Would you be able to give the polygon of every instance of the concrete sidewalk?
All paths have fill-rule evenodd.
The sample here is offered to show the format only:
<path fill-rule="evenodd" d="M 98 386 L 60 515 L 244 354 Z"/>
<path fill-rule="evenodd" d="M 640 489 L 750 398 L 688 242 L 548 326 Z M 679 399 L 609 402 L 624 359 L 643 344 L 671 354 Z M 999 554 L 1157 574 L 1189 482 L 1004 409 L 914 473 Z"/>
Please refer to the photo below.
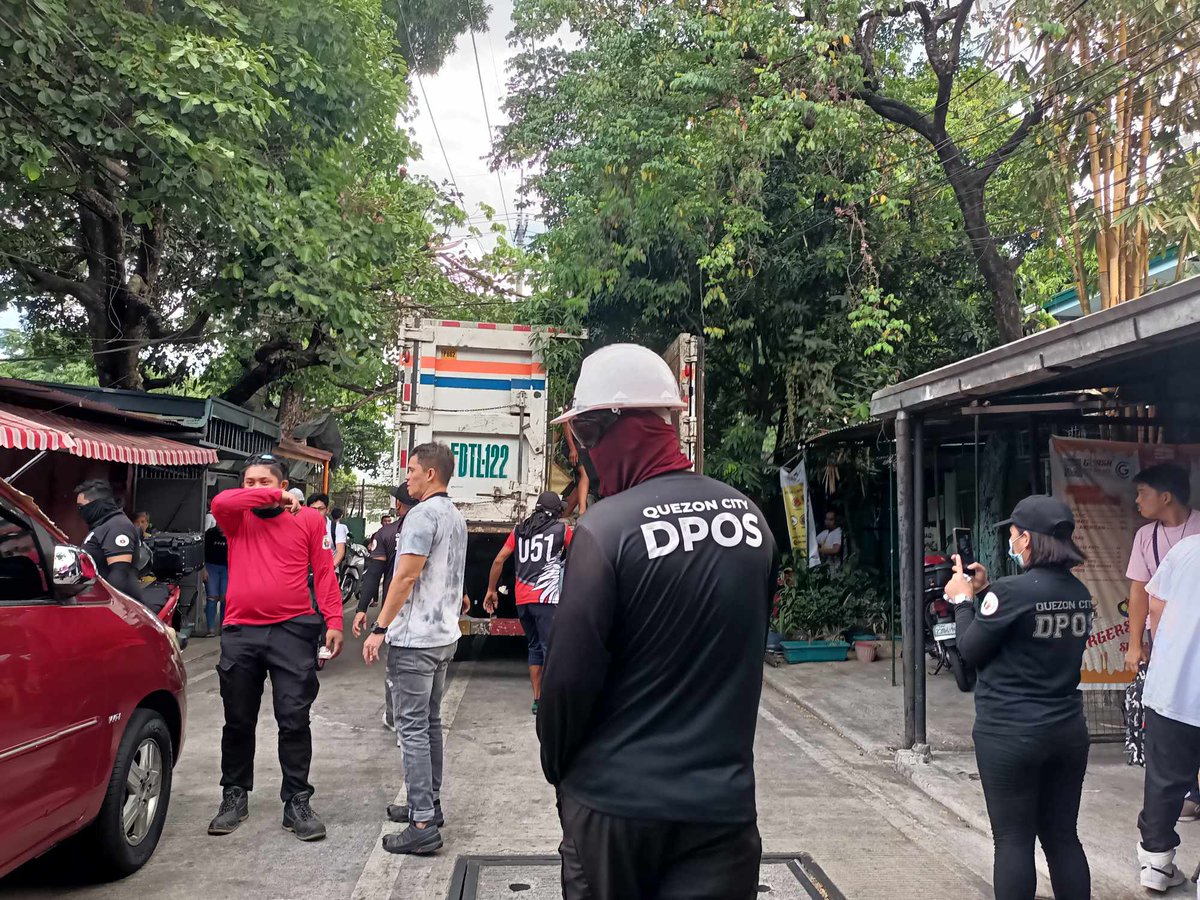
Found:
<path fill-rule="evenodd" d="M 890 660 L 871 662 L 808 663 L 765 669 L 766 685 L 814 714 L 818 719 L 869 755 L 894 755 L 896 769 L 926 794 L 985 836 L 991 833 L 970 737 L 974 718 L 973 695 L 960 693 L 949 673 L 927 678 L 928 737 L 933 757 L 926 763 L 898 751 L 903 741 L 903 687 L 892 687 Z M 1107 900 L 1141 899 L 1148 895 L 1138 886 L 1135 848 L 1138 837 L 1136 822 L 1142 799 L 1143 769 L 1126 765 L 1121 744 L 1093 744 L 1083 793 L 1079 830 L 1093 874 L 1093 896 Z M 1190 875 L 1195 867 L 1200 846 L 1200 823 L 1179 825 L 1183 842 L 1177 862 Z M 1044 863 L 1039 849 L 1039 896 L 1052 897 Z M 1171 891 L 1167 897 L 1197 897 L 1195 883 Z"/>
<path fill-rule="evenodd" d="M 901 660 L 896 660 L 896 687 L 891 682 L 892 660 L 884 659 L 868 664 L 855 661 L 834 663 L 806 663 L 765 668 L 767 684 L 814 714 L 836 732 L 869 753 L 892 753 L 902 747 L 904 726 Z M 951 674 L 947 671 L 927 678 L 927 702 L 928 740 L 933 750 L 972 751 L 971 731 L 974 718 L 973 694 L 960 693 Z"/>

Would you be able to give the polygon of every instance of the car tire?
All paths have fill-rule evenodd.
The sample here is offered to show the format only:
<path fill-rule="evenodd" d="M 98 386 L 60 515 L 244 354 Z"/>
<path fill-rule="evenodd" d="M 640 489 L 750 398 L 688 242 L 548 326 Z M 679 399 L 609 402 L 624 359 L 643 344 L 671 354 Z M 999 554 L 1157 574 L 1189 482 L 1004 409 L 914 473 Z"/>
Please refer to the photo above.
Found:
<path fill-rule="evenodd" d="M 88 851 L 97 878 L 112 880 L 125 877 L 140 869 L 152 856 L 162 834 L 169 804 L 174 760 L 170 731 L 163 717 L 155 711 L 140 708 L 134 710 L 119 746 L 106 794 L 98 816 L 81 837 Z M 157 778 L 157 793 L 153 793 L 153 780 Z"/>

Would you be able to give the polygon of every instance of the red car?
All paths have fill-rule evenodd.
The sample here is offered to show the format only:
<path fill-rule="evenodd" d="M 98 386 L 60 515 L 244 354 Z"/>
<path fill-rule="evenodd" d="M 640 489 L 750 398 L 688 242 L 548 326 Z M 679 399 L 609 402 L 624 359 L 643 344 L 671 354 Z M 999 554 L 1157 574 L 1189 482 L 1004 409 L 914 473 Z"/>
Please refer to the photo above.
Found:
<path fill-rule="evenodd" d="M 0 479 L 0 785 L 4 785 L 0 819 L 0 877 L 73 835 L 101 877 L 122 877 L 139 869 L 152 855 L 162 833 L 169 803 L 173 767 L 183 745 L 186 675 L 180 654 L 167 628 L 148 609 L 97 578 L 93 561 L 63 535 L 29 498 Z"/>

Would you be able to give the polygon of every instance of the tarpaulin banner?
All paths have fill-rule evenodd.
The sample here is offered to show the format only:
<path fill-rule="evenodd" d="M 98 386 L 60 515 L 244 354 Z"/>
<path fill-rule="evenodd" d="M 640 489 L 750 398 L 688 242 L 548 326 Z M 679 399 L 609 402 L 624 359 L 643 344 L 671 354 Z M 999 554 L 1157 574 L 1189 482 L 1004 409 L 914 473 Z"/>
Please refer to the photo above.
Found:
<path fill-rule="evenodd" d="M 802 460 L 792 469 L 780 467 L 780 482 L 792 551 L 796 556 L 803 555 L 808 557 L 810 567 L 819 565 L 820 559 L 817 549 L 815 523 L 808 491 L 805 464 Z"/>
<path fill-rule="evenodd" d="M 1051 491 L 1070 505 L 1076 520 L 1075 541 L 1088 557 L 1086 564 L 1074 570 L 1091 592 L 1095 606 L 1093 631 L 1084 657 L 1081 685 L 1084 689 L 1114 688 L 1127 684 L 1132 676 L 1123 665 L 1129 641 L 1128 599 L 1129 585 L 1126 573 L 1135 534 L 1146 521 L 1139 516 L 1135 503 L 1136 487 L 1132 480 L 1139 471 L 1160 463 L 1175 462 L 1191 472 L 1193 485 L 1200 484 L 1200 445 L 1162 445 L 1054 437 L 1050 441 Z"/>

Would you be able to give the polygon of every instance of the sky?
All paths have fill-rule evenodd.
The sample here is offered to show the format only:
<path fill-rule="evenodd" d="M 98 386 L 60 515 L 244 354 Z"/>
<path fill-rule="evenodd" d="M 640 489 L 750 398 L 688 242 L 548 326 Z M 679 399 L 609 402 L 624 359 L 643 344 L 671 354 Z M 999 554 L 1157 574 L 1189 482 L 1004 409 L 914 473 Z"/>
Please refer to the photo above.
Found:
<path fill-rule="evenodd" d="M 461 192 L 468 215 L 478 218 L 481 203 L 496 210 L 496 221 L 505 223 L 511 235 L 517 213 L 516 205 L 521 178 L 520 170 L 490 171 L 486 159 L 491 147 L 488 119 L 494 130 L 507 123 L 501 108 L 507 79 L 506 67 L 514 52 L 505 38 L 512 29 L 512 0 L 492 0 L 488 31 L 474 35 L 478 54 L 478 71 L 470 33 L 460 35 L 455 49 L 436 74 L 411 79 L 416 113 L 409 123 L 424 156 L 409 168 L 442 183 L 452 174 Z M 490 226 L 479 219 L 480 230 L 488 233 Z M 440 134 L 445 151 L 445 160 L 436 138 Z M 485 237 L 482 242 L 489 250 L 494 239 Z M 451 237 L 464 237 L 465 230 L 456 230 Z"/>

